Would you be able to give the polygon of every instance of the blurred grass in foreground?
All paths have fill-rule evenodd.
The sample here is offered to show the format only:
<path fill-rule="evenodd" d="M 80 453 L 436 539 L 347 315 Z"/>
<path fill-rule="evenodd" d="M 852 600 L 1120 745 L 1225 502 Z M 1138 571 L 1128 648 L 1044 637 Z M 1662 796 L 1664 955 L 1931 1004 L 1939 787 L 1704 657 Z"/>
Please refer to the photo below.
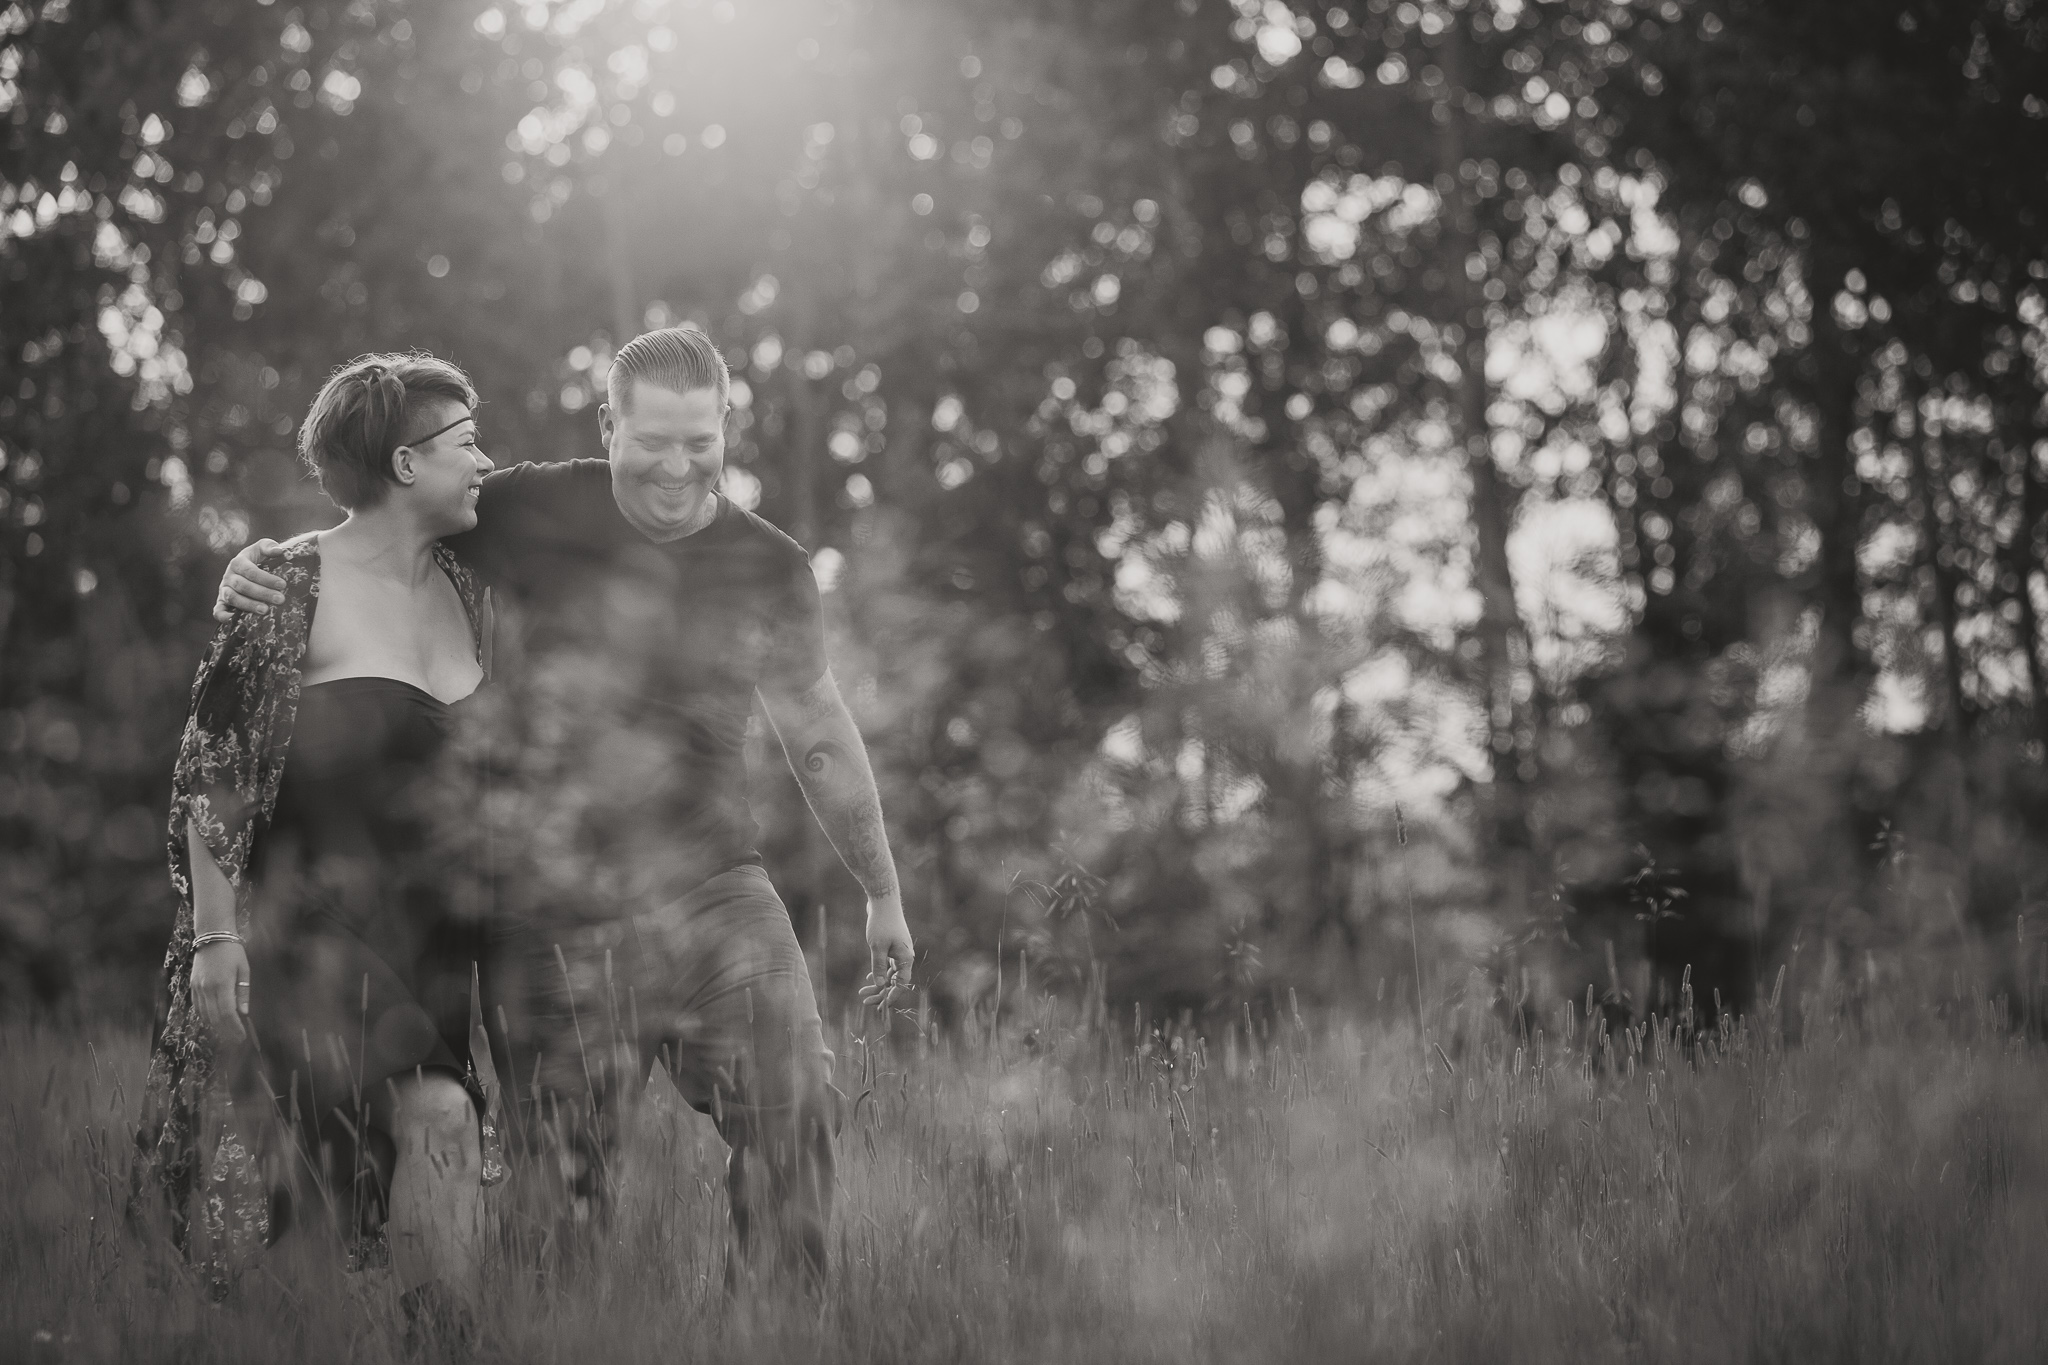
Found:
<path fill-rule="evenodd" d="M 834 1288 L 822 1305 L 723 1293 L 723 1147 L 661 1084 L 631 1127 L 621 1215 L 592 1255 L 564 1264 L 541 1239 L 519 1233 L 539 1180 L 525 1170 L 489 1198 L 498 1231 L 480 1359 L 517 1361 L 1388 1360 L 2038 1360 L 2048 1345 L 2048 1302 L 2036 1280 L 2048 1257 L 2048 1066 L 1993 1005 L 1952 998 L 1850 1010 L 1803 1001 L 1804 1041 L 1785 1046 L 1774 1014 L 1697 1035 L 1656 1023 L 1613 1035 L 1569 1012 L 1519 1036 L 1498 1025 L 1462 1031 L 1462 1047 L 1419 1049 L 1413 1033 L 1282 1020 L 1271 1034 L 1194 1036 L 1061 1027 L 1051 1008 L 1007 1026 L 998 1044 L 838 1039 L 842 1087 L 860 1101 L 843 1131 Z M 0 1033 L 0 1357 L 52 1361 L 398 1361 L 402 1333 L 388 1274 L 345 1275 L 325 1229 L 301 1226 L 217 1309 L 166 1247 L 139 1244 L 119 1224 L 143 1040 L 134 1034 L 13 1025 Z"/>

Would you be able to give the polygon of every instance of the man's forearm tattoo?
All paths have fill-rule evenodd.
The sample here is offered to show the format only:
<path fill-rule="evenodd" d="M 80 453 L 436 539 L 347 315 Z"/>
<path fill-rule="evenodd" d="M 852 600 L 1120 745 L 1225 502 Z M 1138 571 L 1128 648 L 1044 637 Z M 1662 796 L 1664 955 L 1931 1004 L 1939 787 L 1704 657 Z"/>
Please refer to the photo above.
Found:
<path fill-rule="evenodd" d="M 872 899 L 895 897 L 898 887 L 892 857 L 889 850 L 879 800 L 872 795 L 847 811 L 841 841 L 848 867 Z"/>
<path fill-rule="evenodd" d="M 795 718 L 800 727 L 814 725 L 828 719 L 843 706 L 833 674 L 828 669 L 813 685 L 794 697 Z"/>
<path fill-rule="evenodd" d="M 812 777 L 829 781 L 843 774 L 850 774 L 854 768 L 845 745 L 835 740 L 827 738 L 819 740 L 810 747 L 802 761 L 804 772 Z"/>
<path fill-rule="evenodd" d="M 850 872 L 873 899 L 896 895 L 898 887 L 875 782 L 857 734 L 849 737 L 830 735 L 813 740 L 798 763 L 798 779 L 824 830 Z"/>

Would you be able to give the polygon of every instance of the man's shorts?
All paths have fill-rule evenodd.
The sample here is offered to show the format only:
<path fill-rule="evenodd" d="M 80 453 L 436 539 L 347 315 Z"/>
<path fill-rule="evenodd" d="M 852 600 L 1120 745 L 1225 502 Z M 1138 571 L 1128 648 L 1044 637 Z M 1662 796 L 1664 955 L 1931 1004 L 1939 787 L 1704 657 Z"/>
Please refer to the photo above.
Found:
<path fill-rule="evenodd" d="M 643 913 L 605 922 L 530 929 L 524 955 L 529 1010 L 513 1049 L 517 1086 L 547 1117 L 607 1109 L 620 1091 L 637 1092 L 651 1064 L 664 1064 L 686 1102 L 711 1116 L 728 1142 L 740 1141 L 751 1124 L 792 1121 L 801 1112 L 830 1113 L 833 1055 L 827 1048 L 807 966 L 786 909 L 763 868 L 747 863 L 713 877 L 676 902 Z"/>

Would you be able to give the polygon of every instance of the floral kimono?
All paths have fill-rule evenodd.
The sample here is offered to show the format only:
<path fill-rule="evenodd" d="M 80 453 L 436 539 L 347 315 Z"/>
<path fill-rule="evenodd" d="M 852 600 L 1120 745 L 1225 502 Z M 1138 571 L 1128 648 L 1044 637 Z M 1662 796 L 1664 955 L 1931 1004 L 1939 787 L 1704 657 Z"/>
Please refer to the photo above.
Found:
<path fill-rule="evenodd" d="M 235 1114 L 210 1032 L 195 1011 L 191 982 L 195 935 L 192 875 L 186 833 L 189 821 L 235 891 L 237 931 L 248 931 L 252 895 L 251 858 L 275 810 L 299 703 L 301 667 L 318 598 L 320 561 L 315 537 L 291 542 L 271 568 L 285 580 L 285 601 L 266 614 L 242 613 L 217 632 L 199 667 L 174 771 L 168 835 L 169 874 L 179 903 L 162 970 L 129 1205 L 131 1222 L 143 1219 L 155 1185 L 168 1206 L 171 1239 L 192 1260 L 190 1206 L 203 1177 L 200 1213 L 205 1244 L 197 1253 L 217 1297 L 226 1291 L 228 1273 L 270 1240 L 270 1192 L 259 1171 L 254 1134 L 269 1131 L 270 1114 Z M 450 552 L 437 545 L 433 555 L 462 598 L 480 663 L 484 658 L 484 601 L 481 586 Z M 489 1098 L 482 1126 L 484 1182 L 495 1183 L 505 1172 L 496 1120 L 495 1075 L 475 1078 Z M 218 1142 L 208 1170 L 201 1163 L 202 1116 L 210 1109 L 218 1116 Z M 488 1045 L 473 998 L 472 1057 L 477 1068 L 490 1072 Z"/>

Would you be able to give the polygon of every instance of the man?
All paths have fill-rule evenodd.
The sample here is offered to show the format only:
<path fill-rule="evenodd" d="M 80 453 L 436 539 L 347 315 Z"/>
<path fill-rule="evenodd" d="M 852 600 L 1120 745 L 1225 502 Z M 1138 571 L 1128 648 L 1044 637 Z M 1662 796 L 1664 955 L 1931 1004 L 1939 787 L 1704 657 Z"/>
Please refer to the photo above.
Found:
<path fill-rule="evenodd" d="M 474 530 L 445 542 L 492 585 L 501 617 L 497 653 L 521 655 L 510 690 L 518 734 L 509 801 L 492 798 L 498 825 L 515 809 L 516 872 L 500 879 L 523 946 L 514 956 L 525 983 L 510 1044 L 516 1082 L 535 1076 L 534 1113 L 562 1133 L 577 1197 L 601 1200 L 618 1100 L 638 1089 L 658 1057 L 690 1104 L 711 1115 L 728 1146 L 732 1218 L 743 1256 L 764 1219 L 780 1252 L 822 1275 L 833 1186 L 834 1092 L 814 994 L 787 912 L 760 865 L 743 748 L 757 695 L 818 821 L 866 895 L 872 971 L 862 999 L 881 1006 L 909 982 L 914 952 L 866 750 L 824 658 L 818 591 L 802 547 L 719 494 L 728 410 L 729 371 L 707 336 L 695 328 L 664 328 L 633 339 L 616 356 L 598 421 L 609 458 L 511 467 L 485 477 Z M 277 546 L 264 540 L 238 554 L 222 580 L 222 609 L 263 610 L 282 584 L 257 566 Z"/>

